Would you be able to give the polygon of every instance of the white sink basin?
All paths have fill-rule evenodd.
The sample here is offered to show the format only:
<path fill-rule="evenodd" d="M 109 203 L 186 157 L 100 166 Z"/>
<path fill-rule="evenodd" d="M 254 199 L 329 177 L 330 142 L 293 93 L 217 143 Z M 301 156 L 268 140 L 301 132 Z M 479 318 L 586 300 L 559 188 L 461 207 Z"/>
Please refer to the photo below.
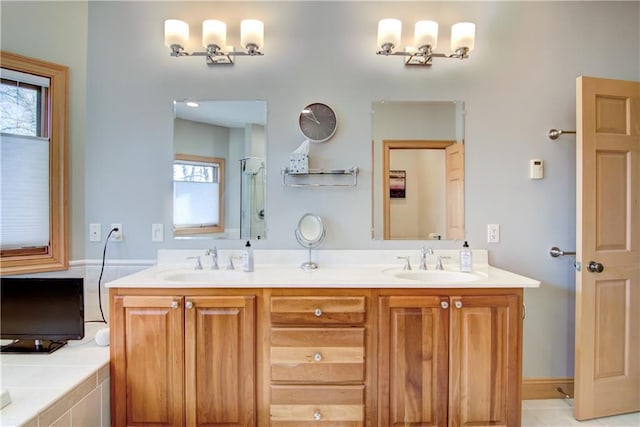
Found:
<path fill-rule="evenodd" d="M 182 270 L 180 271 L 174 271 L 167 273 L 162 276 L 162 279 L 173 282 L 208 283 L 238 281 L 246 278 L 240 270 L 192 270 L 188 271 Z"/>
<path fill-rule="evenodd" d="M 383 273 L 387 274 L 399 279 L 403 279 L 433 283 L 463 283 L 477 281 L 487 277 L 485 275 L 476 272 L 466 273 L 457 271 L 445 270 L 404 270 L 401 268 L 396 267 L 383 270 Z"/>

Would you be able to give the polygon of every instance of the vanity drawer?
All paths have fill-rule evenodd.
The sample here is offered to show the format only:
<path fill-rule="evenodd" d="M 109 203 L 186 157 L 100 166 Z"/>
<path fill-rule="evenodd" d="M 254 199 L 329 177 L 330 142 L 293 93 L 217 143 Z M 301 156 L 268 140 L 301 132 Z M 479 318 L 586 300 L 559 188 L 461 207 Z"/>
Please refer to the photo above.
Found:
<path fill-rule="evenodd" d="M 364 385 L 354 385 L 352 386 L 271 386 L 271 402 L 270 406 L 271 426 L 278 427 L 300 427 L 309 425 L 329 425 L 337 427 L 352 427 L 364 425 Z"/>
<path fill-rule="evenodd" d="M 271 365 L 271 380 L 275 382 L 349 383 L 364 382 L 364 376 L 365 335 L 364 328 L 273 328 L 271 332 L 271 347 L 270 351 Z"/>
<path fill-rule="evenodd" d="M 272 297 L 270 310 L 272 323 L 277 324 L 337 324 L 346 323 L 357 324 L 364 323 L 366 309 L 365 300 L 365 296 L 333 296 L 319 297 L 311 296 L 307 297 L 303 296 L 297 297 Z"/>

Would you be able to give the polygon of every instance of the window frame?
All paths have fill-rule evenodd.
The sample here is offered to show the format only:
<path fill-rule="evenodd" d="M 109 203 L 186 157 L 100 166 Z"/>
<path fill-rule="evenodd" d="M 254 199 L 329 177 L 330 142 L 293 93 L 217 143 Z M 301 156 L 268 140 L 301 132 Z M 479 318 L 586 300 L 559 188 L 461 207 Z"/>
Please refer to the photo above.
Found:
<path fill-rule="evenodd" d="M 68 254 L 68 117 L 69 91 L 69 67 L 0 50 L 0 63 L 3 68 L 48 78 L 50 81 L 49 92 L 45 110 L 49 114 L 48 129 L 43 133 L 49 136 L 49 188 L 50 222 L 49 226 L 50 240 L 45 250 L 33 250 L 25 249 L 7 250 L 0 252 L 0 275 L 21 274 L 51 271 L 67 270 L 69 265 Z"/>
<path fill-rule="evenodd" d="M 224 204 L 225 196 L 225 158 L 212 157 L 192 155 L 188 154 L 176 153 L 172 164 L 172 168 L 176 161 L 198 162 L 200 163 L 217 164 L 219 176 L 218 184 L 219 188 L 218 197 L 218 224 L 203 226 L 177 226 L 172 223 L 173 233 L 176 237 L 195 235 L 217 233 L 221 233 L 225 231 L 224 221 L 225 217 L 225 208 Z"/>

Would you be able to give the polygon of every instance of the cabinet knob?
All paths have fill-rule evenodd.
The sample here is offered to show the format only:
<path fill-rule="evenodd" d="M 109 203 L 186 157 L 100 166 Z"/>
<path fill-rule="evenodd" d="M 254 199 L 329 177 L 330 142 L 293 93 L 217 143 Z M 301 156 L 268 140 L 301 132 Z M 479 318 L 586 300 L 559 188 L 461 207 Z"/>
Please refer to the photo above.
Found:
<path fill-rule="evenodd" d="M 462 301 L 458 300 L 457 299 L 454 303 L 454 306 L 458 309 L 462 308 L 463 305 Z"/>
<path fill-rule="evenodd" d="M 317 420 L 321 420 L 321 414 L 319 410 L 315 410 L 314 414 L 313 415 L 314 420 L 319 421 Z"/>
<path fill-rule="evenodd" d="M 322 360 L 322 354 L 318 352 L 316 353 L 315 353 L 313 357 L 314 359 L 314 361 L 319 362 Z"/>
<path fill-rule="evenodd" d="M 446 301 L 441 301 L 441 305 L 442 309 L 448 309 L 449 307 L 449 303 Z"/>
<path fill-rule="evenodd" d="M 322 316 L 323 312 L 322 312 L 321 308 L 315 308 L 314 313 L 315 316 L 318 317 Z"/>
<path fill-rule="evenodd" d="M 176 301 L 172 301 L 171 306 L 171 308 L 176 309 L 179 307 L 179 303 Z"/>
<path fill-rule="evenodd" d="M 187 309 L 192 309 L 194 305 L 192 301 L 187 301 L 185 305 Z"/>

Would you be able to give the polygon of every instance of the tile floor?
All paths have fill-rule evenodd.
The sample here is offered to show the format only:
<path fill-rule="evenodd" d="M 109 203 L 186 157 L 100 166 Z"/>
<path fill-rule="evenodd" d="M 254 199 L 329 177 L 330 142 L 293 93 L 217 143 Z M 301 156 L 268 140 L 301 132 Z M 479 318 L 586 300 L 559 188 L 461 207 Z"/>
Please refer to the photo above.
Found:
<path fill-rule="evenodd" d="M 548 400 L 524 400 L 522 406 L 522 427 L 555 427 L 578 426 L 598 427 L 609 426 L 625 426 L 636 427 L 640 426 L 640 412 L 579 422 L 573 418 L 573 399 L 550 399 Z"/>

